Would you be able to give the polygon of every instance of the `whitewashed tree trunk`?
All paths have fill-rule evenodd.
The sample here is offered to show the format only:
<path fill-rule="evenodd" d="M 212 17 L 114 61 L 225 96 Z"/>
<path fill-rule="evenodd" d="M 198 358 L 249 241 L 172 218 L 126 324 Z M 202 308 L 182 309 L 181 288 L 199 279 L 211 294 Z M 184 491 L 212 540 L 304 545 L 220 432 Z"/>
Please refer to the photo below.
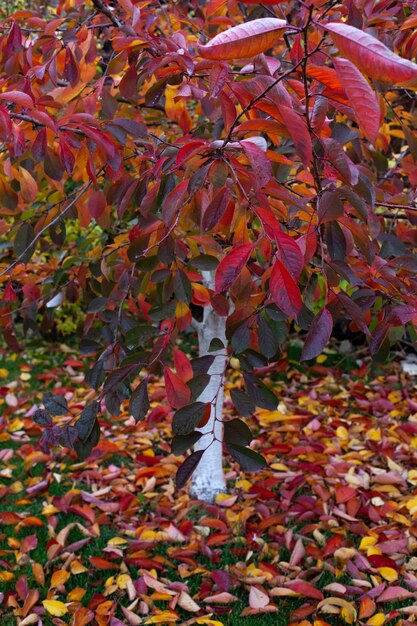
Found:
<path fill-rule="evenodd" d="M 208 372 L 211 376 L 211 381 L 197 400 L 204 402 L 213 402 L 209 421 L 200 431 L 204 433 L 195 446 L 195 450 L 207 449 L 193 474 L 190 493 L 193 498 L 208 502 L 213 502 L 217 494 L 226 492 L 226 483 L 223 470 L 222 456 L 223 426 L 224 374 L 226 364 L 226 318 L 218 315 L 211 306 L 204 307 L 204 318 L 198 329 L 199 355 L 204 356 L 208 355 L 216 356 Z M 202 272 L 205 285 L 210 288 L 214 289 L 214 272 Z M 209 352 L 210 343 L 215 338 L 220 339 L 225 347 L 224 349 L 214 352 Z"/>

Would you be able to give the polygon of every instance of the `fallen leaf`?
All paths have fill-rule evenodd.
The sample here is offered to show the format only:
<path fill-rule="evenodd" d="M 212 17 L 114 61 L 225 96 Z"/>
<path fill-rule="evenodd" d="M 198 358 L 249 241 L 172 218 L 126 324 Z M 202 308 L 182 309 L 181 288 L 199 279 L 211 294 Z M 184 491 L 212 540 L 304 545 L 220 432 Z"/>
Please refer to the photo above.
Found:
<path fill-rule="evenodd" d="M 44 600 L 42 603 L 46 611 L 52 615 L 57 617 L 61 617 L 69 612 L 66 606 L 63 602 L 54 600 Z"/>

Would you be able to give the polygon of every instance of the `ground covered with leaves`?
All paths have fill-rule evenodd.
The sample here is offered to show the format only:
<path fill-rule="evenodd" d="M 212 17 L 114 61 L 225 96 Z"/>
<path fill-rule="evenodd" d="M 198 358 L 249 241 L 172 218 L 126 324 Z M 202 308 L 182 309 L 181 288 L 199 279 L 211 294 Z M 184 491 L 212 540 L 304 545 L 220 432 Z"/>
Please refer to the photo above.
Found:
<path fill-rule="evenodd" d="M 101 420 L 103 438 L 88 460 L 81 462 L 63 449 L 50 458 L 38 448 L 40 429 L 31 419 L 45 389 L 64 396 L 77 416 L 91 395 L 83 380 L 84 364 L 64 346 L 57 353 L 32 350 L 14 359 L 7 351 L 0 353 L 0 609 L 2 624 L 108 625 L 167 624 L 225 624 L 323 626 L 327 624 L 408 625 L 417 620 L 417 389 L 395 363 L 380 369 L 360 364 L 344 370 L 329 357 L 312 367 L 300 369 L 295 358 L 282 361 L 274 378 L 276 391 L 281 400 L 277 412 L 259 410 L 250 421 L 257 438 L 252 445 L 268 458 L 268 470 L 244 475 L 230 459 L 226 459 L 230 493 L 220 495 L 213 506 L 190 500 L 186 490 L 175 492 L 174 475 L 182 459 L 170 454 L 170 417 L 161 380 L 153 379 L 150 418 L 137 426 L 129 415 Z M 225 409 L 229 417 L 237 417 L 229 400 Z M 241 385 L 237 374 L 228 385 Z"/>

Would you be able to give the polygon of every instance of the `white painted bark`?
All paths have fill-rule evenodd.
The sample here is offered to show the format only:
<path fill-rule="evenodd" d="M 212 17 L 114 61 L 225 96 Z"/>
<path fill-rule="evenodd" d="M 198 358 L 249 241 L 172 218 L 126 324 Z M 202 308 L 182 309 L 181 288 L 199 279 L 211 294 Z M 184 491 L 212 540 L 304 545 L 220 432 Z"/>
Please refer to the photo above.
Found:
<path fill-rule="evenodd" d="M 224 374 L 226 363 L 226 318 L 218 315 L 210 305 L 204 308 L 204 318 L 198 329 L 199 355 L 203 356 L 210 355 L 216 357 L 208 372 L 211 376 L 211 382 L 197 399 L 202 402 L 213 402 L 209 421 L 200 431 L 205 433 L 195 445 L 195 450 L 207 449 L 193 474 L 190 491 L 191 497 L 207 502 L 213 502 L 217 494 L 226 492 L 226 483 L 223 470 L 222 456 L 223 426 Z M 208 352 L 210 344 L 214 338 L 220 339 L 224 345 L 225 349 L 215 352 Z M 214 272 L 203 272 L 204 283 L 208 288 L 214 289 Z"/>

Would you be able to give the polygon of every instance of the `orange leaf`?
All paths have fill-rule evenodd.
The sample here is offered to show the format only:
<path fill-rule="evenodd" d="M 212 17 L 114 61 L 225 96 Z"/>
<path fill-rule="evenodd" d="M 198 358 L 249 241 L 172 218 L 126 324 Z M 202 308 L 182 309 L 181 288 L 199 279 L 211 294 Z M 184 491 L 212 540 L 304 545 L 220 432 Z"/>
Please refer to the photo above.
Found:
<path fill-rule="evenodd" d="M 375 612 L 376 608 L 376 603 L 370 597 L 366 596 L 364 597 L 363 597 L 360 603 L 359 610 L 359 617 L 360 619 L 364 619 L 370 617 Z"/>
<path fill-rule="evenodd" d="M 53 588 L 62 585 L 67 581 L 70 576 L 69 572 L 65 570 L 58 570 L 53 573 L 51 580 L 51 588 Z"/>

